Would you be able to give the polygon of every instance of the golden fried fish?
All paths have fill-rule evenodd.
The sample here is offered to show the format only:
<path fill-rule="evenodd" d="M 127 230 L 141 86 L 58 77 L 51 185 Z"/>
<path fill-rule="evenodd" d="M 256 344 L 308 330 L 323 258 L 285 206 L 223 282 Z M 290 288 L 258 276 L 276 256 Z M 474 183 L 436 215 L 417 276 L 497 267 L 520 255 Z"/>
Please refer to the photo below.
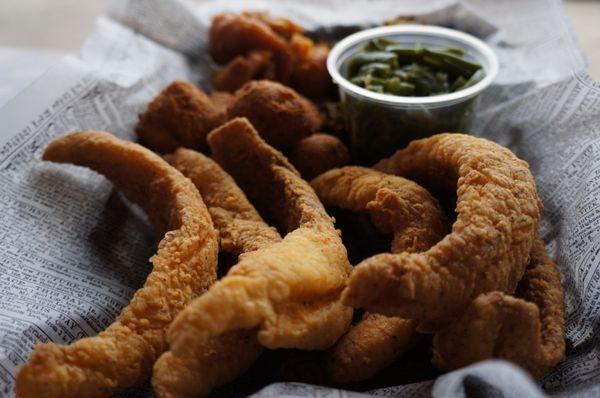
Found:
<path fill-rule="evenodd" d="M 144 208 L 159 234 L 164 234 L 156 253 L 150 260 L 154 266 L 143 287 L 138 290 L 116 320 L 107 329 L 96 336 L 82 339 L 69 345 L 49 344 L 38 344 L 16 377 L 16 392 L 20 398 L 107 397 L 122 390 L 142 384 L 150 375 L 154 361 L 167 348 L 166 330 L 177 313 L 192 299 L 205 291 L 216 279 L 217 254 L 218 248 L 217 235 L 206 207 L 194 185 L 178 171 L 154 153 L 134 143 L 121 140 L 108 133 L 94 131 L 72 133 L 57 139 L 49 145 L 44 154 L 44 160 L 87 166 L 104 175 L 118 187 L 128 199 Z"/>
<path fill-rule="evenodd" d="M 537 232 L 541 205 L 537 193 L 535 183 L 527 164 L 507 149 L 485 139 L 459 134 L 441 134 L 415 141 L 389 158 L 381 161 L 375 166 L 378 170 L 406 177 L 423 183 L 430 191 L 453 190 L 457 191 L 456 218 L 450 234 L 428 250 L 418 253 L 382 254 L 365 259 L 354 269 L 343 295 L 344 303 L 386 315 L 399 316 L 421 322 L 420 329 L 426 331 L 437 330 L 460 315 L 478 294 L 497 290 L 509 293 L 514 292 L 526 268 Z"/>

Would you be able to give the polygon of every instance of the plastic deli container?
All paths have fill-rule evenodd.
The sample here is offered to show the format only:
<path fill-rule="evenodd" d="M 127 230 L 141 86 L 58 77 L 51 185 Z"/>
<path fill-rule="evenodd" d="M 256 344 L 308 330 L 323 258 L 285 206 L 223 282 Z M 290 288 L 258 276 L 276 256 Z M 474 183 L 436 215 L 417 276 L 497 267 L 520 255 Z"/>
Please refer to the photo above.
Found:
<path fill-rule="evenodd" d="M 494 80 L 498 71 L 498 60 L 489 46 L 472 35 L 446 28 L 424 25 L 398 25 L 369 29 L 351 35 L 336 44 L 330 52 L 327 62 L 328 71 L 339 88 L 353 158 L 359 163 L 370 165 L 380 159 L 391 155 L 394 151 L 407 145 L 410 141 L 442 132 L 466 132 L 473 116 L 472 111 L 474 103 L 479 94 Z M 368 41 L 378 38 L 386 38 L 410 48 L 420 45 L 421 47 L 435 49 L 458 48 L 464 51 L 464 59 L 481 65 L 485 73 L 485 77 L 477 83 L 465 89 L 452 93 L 423 97 L 412 97 L 378 93 L 367 90 L 352 83 L 346 78 L 346 65 L 350 56 L 361 50 Z"/>

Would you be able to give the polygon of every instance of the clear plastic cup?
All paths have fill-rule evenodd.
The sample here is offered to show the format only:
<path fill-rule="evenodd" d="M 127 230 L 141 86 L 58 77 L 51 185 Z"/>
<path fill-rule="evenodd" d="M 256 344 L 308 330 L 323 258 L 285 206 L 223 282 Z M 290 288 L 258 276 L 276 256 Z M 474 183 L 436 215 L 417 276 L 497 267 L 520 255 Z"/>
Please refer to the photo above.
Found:
<path fill-rule="evenodd" d="M 496 77 L 498 70 L 498 60 L 489 46 L 472 35 L 446 28 L 424 25 L 397 25 L 369 29 L 351 35 L 338 42 L 330 51 L 327 62 L 328 71 L 339 88 L 353 158 L 359 163 L 370 165 L 380 159 L 391 155 L 394 151 L 407 145 L 410 141 L 443 132 L 466 132 L 472 119 L 474 102 L 478 96 Z M 481 65 L 485 73 L 485 77 L 471 87 L 452 93 L 423 97 L 413 97 L 376 93 L 360 87 L 350 82 L 345 75 L 346 63 L 350 56 L 361 50 L 367 42 L 376 38 L 386 38 L 410 48 L 419 45 L 425 48 L 435 49 L 458 48 L 464 51 L 464 59 Z"/>

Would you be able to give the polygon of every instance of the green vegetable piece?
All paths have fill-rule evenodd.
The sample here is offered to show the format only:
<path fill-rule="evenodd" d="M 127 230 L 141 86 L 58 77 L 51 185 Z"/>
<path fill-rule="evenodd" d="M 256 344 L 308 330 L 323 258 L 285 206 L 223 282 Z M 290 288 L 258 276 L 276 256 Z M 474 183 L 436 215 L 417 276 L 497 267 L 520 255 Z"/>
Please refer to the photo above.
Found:
<path fill-rule="evenodd" d="M 391 40 L 383 38 L 378 38 L 372 40 L 367 43 L 363 49 L 363 50 L 368 51 L 387 51 L 386 47 L 390 45 L 394 44 Z"/>
<path fill-rule="evenodd" d="M 415 92 L 415 87 L 413 84 L 405 82 L 401 82 L 400 85 L 400 91 L 399 95 L 408 96 L 414 96 Z"/>
<path fill-rule="evenodd" d="M 466 80 L 463 76 L 459 76 L 454 82 L 451 87 L 450 90 L 451 92 L 455 92 L 460 90 L 464 88 L 464 87 L 467 82 L 467 78 Z"/>
<path fill-rule="evenodd" d="M 476 71 L 481 68 L 481 66 L 467 61 L 457 56 L 450 54 L 442 52 L 423 49 L 424 52 L 429 59 L 436 59 L 441 63 L 433 66 L 441 66 L 441 69 L 445 69 L 445 67 L 449 67 L 458 75 L 465 75 L 469 77 Z"/>
<path fill-rule="evenodd" d="M 389 64 L 376 62 L 374 63 L 366 64 L 361 67 L 358 73 L 359 76 L 362 75 L 370 74 L 381 77 L 388 77 L 391 73 L 392 68 Z"/>
<path fill-rule="evenodd" d="M 364 76 L 357 76 L 350 79 L 350 80 L 352 83 L 357 85 L 363 87 L 366 85 L 366 77 Z"/>
<path fill-rule="evenodd" d="M 381 85 L 369 85 L 365 87 L 368 90 L 378 93 L 384 93 L 384 87 Z"/>
<path fill-rule="evenodd" d="M 386 63 L 392 66 L 396 67 L 396 55 L 393 53 L 384 52 L 380 51 L 373 51 L 371 52 L 360 52 L 354 55 L 349 59 L 347 68 L 349 76 L 355 76 L 362 66 L 367 64 L 376 63 Z"/>
<path fill-rule="evenodd" d="M 376 77 L 372 75 L 369 75 L 366 80 L 367 85 L 376 85 L 385 87 L 387 80 L 386 78 L 382 78 Z"/>
<path fill-rule="evenodd" d="M 387 92 L 393 94 L 402 95 L 400 94 L 401 88 L 401 81 L 398 77 L 395 77 L 388 79 L 385 83 L 384 87 L 386 91 Z"/>
<path fill-rule="evenodd" d="M 418 42 L 413 49 L 381 37 L 370 41 L 364 46 L 363 50 L 351 57 L 346 64 L 347 75 L 354 84 L 375 92 L 406 96 L 426 96 L 442 94 L 457 91 L 473 85 L 486 76 L 481 66 L 463 59 L 464 51 L 458 48 L 452 48 L 431 50 L 422 47 Z"/>
<path fill-rule="evenodd" d="M 471 76 L 464 86 L 463 89 L 474 85 L 480 81 L 485 77 L 485 73 L 483 69 L 479 69 Z"/>
<path fill-rule="evenodd" d="M 462 49 L 453 47 L 450 47 L 443 51 L 460 57 L 462 57 L 464 56 L 464 52 Z"/>

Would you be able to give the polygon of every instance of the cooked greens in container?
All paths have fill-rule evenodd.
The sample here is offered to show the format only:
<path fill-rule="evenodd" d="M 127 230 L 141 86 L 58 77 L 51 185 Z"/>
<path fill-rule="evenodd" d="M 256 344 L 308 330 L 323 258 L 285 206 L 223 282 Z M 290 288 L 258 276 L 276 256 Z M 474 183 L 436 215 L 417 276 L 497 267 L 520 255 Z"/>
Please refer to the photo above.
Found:
<path fill-rule="evenodd" d="M 328 70 L 339 87 L 353 156 L 356 161 L 369 165 L 405 146 L 412 140 L 443 132 L 465 132 L 472 117 L 472 110 L 475 99 L 492 81 L 497 73 L 499 63 L 489 46 L 472 36 L 458 31 L 439 27 L 419 25 L 399 25 L 371 29 L 354 34 L 339 42 L 331 51 L 328 60 Z"/>

